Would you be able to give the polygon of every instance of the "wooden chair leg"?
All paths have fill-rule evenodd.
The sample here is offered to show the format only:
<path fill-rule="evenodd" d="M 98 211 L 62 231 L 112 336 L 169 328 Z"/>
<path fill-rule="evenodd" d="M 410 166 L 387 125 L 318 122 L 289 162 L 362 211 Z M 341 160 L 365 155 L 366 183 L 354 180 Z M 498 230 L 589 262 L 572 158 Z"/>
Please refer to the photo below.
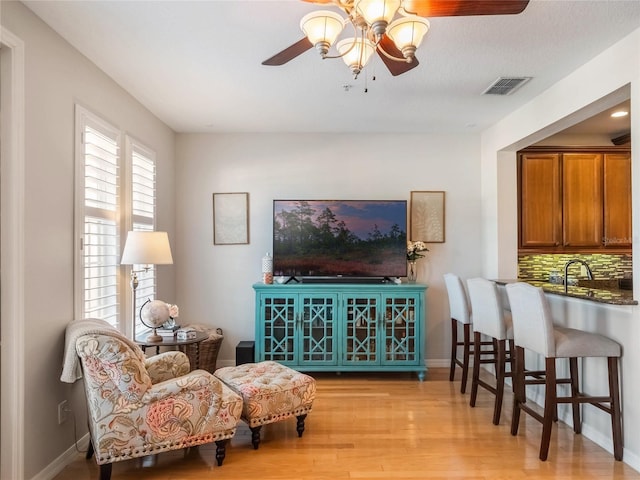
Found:
<path fill-rule="evenodd" d="M 478 390 L 479 383 L 481 351 L 481 334 L 478 332 L 474 332 L 474 343 L 473 354 L 474 360 L 472 378 L 471 392 L 470 399 L 470 406 L 475 407 Z"/>
<path fill-rule="evenodd" d="M 552 357 L 545 359 L 546 366 L 545 371 L 545 399 L 543 421 L 542 435 L 539 455 L 539 459 L 543 461 L 547 461 L 549 447 L 551 438 L 552 426 L 553 426 L 556 409 L 557 394 L 556 391 L 556 359 Z"/>
<path fill-rule="evenodd" d="M 85 458 L 88 460 L 89 459 L 91 459 L 94 453 L 94 449 L 91 438 L 89 440 L 88 448 L 87 450 Z"/>
<path fill-rule="evenodd" d="M 512 377 L 513 387 L 514 391 L 511 430 L 511 434 L 515 436 L 518 432 L 519 422 L 521 409 L 519 404 L 525 403 L 526 399 L 524 372 L 525 370 L 524 359 L 524 348 L 516 346 L 515 351 L 515 371 Z"/>
<path fill-rule="evenodd" d="M 496 387 L 494 407 L 493 424 L 495 425 L 499 425 L 501 413 L 504 390 L 505 369 L 506 357 L 506 344 L 505 340 L 498 340 L 496 343 L 496 363 L 495 367 L 496 373 Z"/>
<path fill-rule="evenodd" d="M 102 480 L 110 480 L 112 471 L 112 464 L 110 463 L 106 463 L 108 464 L 104 464 L 100 465 L 99 479 Z"/>
<path fill-rule="evenodd" d="M 576 399 L 580 396 L 579 387 L 578 359 L 574 357 L 569 359 L 571 386 L 571 394 L 572 398 Z M 581 422 L 580 405 L 576 402 L 572 402 L 573 426 L 574 433 L 579 434 L 581 433 Z"/>
<path fill-rule="evenodd" d="M 614 452 L 614 458 L 620 462 L 623 458 L 623 439 L 619 388 L 618 359 L 617 357 L 608 357 L 609 391 L 611 402 L 610 408 L 611 410 L 612 432 Z"/>
<path fill-rule="evenodd" d="M 450 368 L 449 381 L 453 381 L 455 376 L 455 371 L 457 354 L 458 338 L 458 321 L 451 317 L 451 359 Z"/>
<path fill-rule="evenodd" d="M 467 323 L 463 325 L 463 333 L 464 337 L 463 342 L 464 342 L 463 349 L 463 359 L 462 372 L 461 387 L 460 391 L 464 394 L 466 390 L 470 359 L 471 334 L 471 325 Z"/>
<path fill-rule="evenodd" d="M 224 460 L 226 455 L 226 446 L 228 442 L 228 438 L 224 440 L 220 440 L 215 442 L 216 444 L 216 458 L 217 464 L 218 466 L 222 466 Z"/>

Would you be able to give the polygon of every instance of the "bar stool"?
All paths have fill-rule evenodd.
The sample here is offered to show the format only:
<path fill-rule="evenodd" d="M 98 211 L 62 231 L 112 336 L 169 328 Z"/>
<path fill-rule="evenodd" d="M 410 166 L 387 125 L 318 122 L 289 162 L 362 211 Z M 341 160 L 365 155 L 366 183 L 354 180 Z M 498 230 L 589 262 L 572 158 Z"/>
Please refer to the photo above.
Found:
<path fill-rule="evenodd" d="M 585 403 L 591 404 L 611 415 L 614 458 L 622 461 L 623 453 L 623 442 L 618 371 L 618 360 L 621 355 L 621 346 L 607 337 L 574 329 L 554 326 L 547 299 L 542 289 L 523 283 L 515 283 L 506 286 L 507 293 L 513 317 L 514 338 L 516 347 L 515 372 L 513 377 L 514 385 L 514 397 L 511 434 L 517 435 L 521 410 L 528 414 L 543 424 L 539 458 L 543 461 L 547 459 L 553 422 L 557 403 L 572 403 L 574 433 L 581 434 L 581 424 L 579 404 Z M 608 364 L 608 379 L 609 391 L 608 396 L 589 396 L 579 392 L 578 363 L 577 359 L 586 357 L 606 357 Z M 545 370 L 544 381 L 545 389 L 544 412 L 542 416 L 526 404 L 525 379 L 525 349 L 538 353 L 545 358 Z M 557 358 L 569 358 L 570 379 L 556 379 L 556 362 Z M 558 396 L 556 385 L 560 383 L 569 383 L 571 396 Z"/>
<path fill-rule="evenodd" d="M 455 367 L 458 366 L 462 368 L 461 393 L 465 393 L 466 389 L 470 359 L 474 352 L 472 346 L 471 336 L 472 320 L 470 304 L 463 282 L 457 275 L 447 272 L 444 276 L 449 302 L 451 321 L 451 359 L 449 380 L 453 382 L 455 375 Z M 463 328 L 463 337 L 462 341 L 458 341 L 458 327 L 460 324 Z M 459 346 L 463 348 L 463 354 L 460 360 L 457 355 Z M 482 345 L 492 345 L 492 342 L 482 342 Z M 484 363 L 489 363 L 491 360 L 483 360 Z"/>
<path fill-rule="evenodd" d="M 512 320 L 510 312 L 504 311 L 500 294 L 495 283 L 483 278 L 474 278 L 467 281 L 469 296 L 473 313 L 474 349 L 474 363 L 470 401 L 470 406 L 475 407 L 479 385 L 495 395 L 493 419 L 493 424 L 498 425 L 500 420 L 504 388 L 504 381 L 506 376 L 511 376 L 506 371 L 506 365 L 508 361 L 513 372 L 512 357 L 514 348 Z M 492 385 L 480 378 L 480 370 L 481 358 L 486 352 L 481 350 L 481 341 L 482 335 L 491 338 L 494 344 L 495 356 L 492 351 L 490 360 L 495 366 L 496 385 Z M 509 355 L 507 355 L 507 341 L 509 345 Z"/>

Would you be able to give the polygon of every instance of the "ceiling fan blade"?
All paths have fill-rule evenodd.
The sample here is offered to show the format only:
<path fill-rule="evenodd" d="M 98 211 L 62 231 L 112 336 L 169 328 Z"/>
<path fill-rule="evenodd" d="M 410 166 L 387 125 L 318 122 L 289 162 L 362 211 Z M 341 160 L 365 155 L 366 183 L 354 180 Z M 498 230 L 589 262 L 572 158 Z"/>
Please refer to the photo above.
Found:
<path fill-rule="evenodd" d="M 411 63 L 398 61 L 388 58 L 380 49 L 382 48 L 388 54 L 397 58 L 403 58 L 402 52 L 396 47 L 392 39 L 385 34 L 382 38 L 377 49 L 377 53 L 392 75 L 395 76 L 405 73 L 419 65 L 418 59 L 414 57 Z"/>
<path fill-rule="evenodd" d="M 262 65 L 275 66 L 281 66 L 303 53 L 312 48 L 313 46 L 306 36 L 297 42 L 278 53 L 266 60 L 262 62 Z"/>
<path fill-rule="evenodd" d="M 406 12 L 425 17 L 461 16 L 482 15 L 493 15 L 520 14 L 527 6 L 530 0 L 404 0 L 403 6 Z"/>

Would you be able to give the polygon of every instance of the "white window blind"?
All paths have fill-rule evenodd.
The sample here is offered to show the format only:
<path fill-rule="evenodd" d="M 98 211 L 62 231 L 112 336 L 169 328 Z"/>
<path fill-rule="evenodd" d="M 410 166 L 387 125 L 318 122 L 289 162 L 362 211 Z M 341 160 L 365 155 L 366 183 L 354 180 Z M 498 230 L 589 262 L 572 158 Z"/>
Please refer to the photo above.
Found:
<path fill-rule="evenodd" d="M 81 129 L 83 172 L 83 237 L 81 245 L 81 269 L 83 278 L 82 303 L 82 318 L 92 317 L 103 319 L 117 327 L 119 316 L 118 282 L 120 246 L 119 223 L 119 132 L 103 123 L 94 121 L 83 114 Z"/>
<path fill-rule="evenodd" d="M 107 321 L 129 336 L 145 329 L 139 322 L 139 309 L 146 299 L 154 299 L 156 295 L 156 270 L 152 267 L 145 272 L 143 265 L 135 265 L 130 268 L 138 272 L 139 283 L 136 292 L 136 311 L 133 323 L 131 319 L 131 294 L 129 268 L 119 264 L 126 232 L 132 230 L 154 231 L 156 219 L 156 161 L 154 152 L 82 107 L 76 105 L 76 249 L 74 282 L 76 318 L 99 318 Z"/>
<path fill-rule="evenodd" d="M 155 175 L 156 177 L 155 158 L 154 153 L 135 141 L 131 141 L 131 181 L 132 215 L 133 230 L 146 231 L 153 231 L 155 226 L 156 198 Z M 135 329 L 136 335 L 147 328 L 140 321 L 139 310 L 145 302 L 156 298 L 156 270 L 154 266 L 133 265 L 134 269 L 139 271 L 138 276 L 139 283 L 136 293 L 136 308 Z M 148 267 L 148 270 L 144 271 L 142 267 Z"/>

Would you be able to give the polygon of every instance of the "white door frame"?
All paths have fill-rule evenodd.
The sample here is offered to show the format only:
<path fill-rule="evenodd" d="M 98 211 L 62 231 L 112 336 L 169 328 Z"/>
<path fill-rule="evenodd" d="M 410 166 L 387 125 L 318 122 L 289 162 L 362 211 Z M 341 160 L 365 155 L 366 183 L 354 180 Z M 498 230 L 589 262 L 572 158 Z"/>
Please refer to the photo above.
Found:
<path fill-rule="evenodd" d="M 10 50 L 9 70 L 2 87 L 10 91 L 4 97 L 3 109 L 1 170 L 0 200 L 2 207 L 0 233 L 1 293 L 0 317 L 2 334 L 1 357 L 1 371 L 0 420 L 1 424 L 0 443 L 2 450 L 0 461 L 0 479 L 24 479 L 24 415 L 25 380 L 24 276 L 25 150 L 25 48 L 22 40 L 2 26 L 0 30 L 0 48 Z"/>

